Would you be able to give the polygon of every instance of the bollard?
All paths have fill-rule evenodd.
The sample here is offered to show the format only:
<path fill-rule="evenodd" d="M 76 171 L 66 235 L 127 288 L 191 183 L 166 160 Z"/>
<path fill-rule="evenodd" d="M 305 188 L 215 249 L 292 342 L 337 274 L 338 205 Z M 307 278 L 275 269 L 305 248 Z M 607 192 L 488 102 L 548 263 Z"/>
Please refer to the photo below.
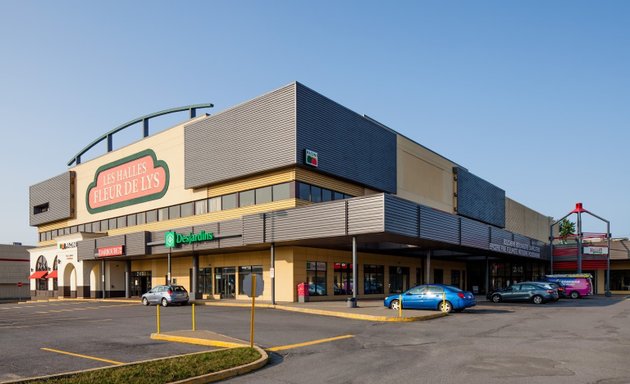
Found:
<path fill-rule="evenodd" d="M 195 331 L 196 331 L 195 311 L 195 305 L 196 304 L 192 303 L 192 330 Z"/>
<path fill-rule="evenodd" d="M 160 304 L 158 304 L 156 308 L 157 308 L 157 314 L 156 318 L 157 328 L 157 334 L 160 334 Z"/>
<path fill-rule="evenodd" d="M 402 306 L 403 308 L 402 301 L 402 295 L 403 294 L 399 295 L 399 317 L 402 317 Z"/>
<path fill-rule="evenodd" d="M 445 292 L 443 292 L 443 298 L 442 309 L 443 313 L 445 309 L 445 303 L 446 301 L 445 296 Z"/>

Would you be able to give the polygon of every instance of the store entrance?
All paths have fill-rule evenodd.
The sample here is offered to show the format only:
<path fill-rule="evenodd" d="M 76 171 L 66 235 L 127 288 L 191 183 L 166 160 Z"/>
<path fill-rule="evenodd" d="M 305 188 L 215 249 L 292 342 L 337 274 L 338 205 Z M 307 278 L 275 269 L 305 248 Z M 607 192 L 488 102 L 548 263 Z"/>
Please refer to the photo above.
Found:
<path fill-rule="evenodd" d="M 139 297 L 143 294 L 147 292 L 152 288 L 151 277 L 151 271 L 136 271 L 131 273 L 131 279 L 130 290 L 131 296 Z"/>
<path fill-rule="evenodd" d="M 216 267 L 215 270 L 215 294 L 219 294 L 221 299 L 233 299 L 237 296 L 235 295 L 236 289 L 236 267 Z"/>

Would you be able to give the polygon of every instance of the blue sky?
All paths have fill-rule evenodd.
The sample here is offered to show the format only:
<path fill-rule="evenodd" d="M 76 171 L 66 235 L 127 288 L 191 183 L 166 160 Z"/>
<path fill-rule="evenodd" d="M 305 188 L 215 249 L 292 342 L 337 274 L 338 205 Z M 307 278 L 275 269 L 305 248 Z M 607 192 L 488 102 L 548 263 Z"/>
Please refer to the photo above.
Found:
<path fill-rule="evenodd" d="M 36 244 L 36 230 L 28 226 L 28 186 L 65 172 L 68 159 L 101 134 L 135 117 L 172 107 L 205 102 L 214 102 L 216 112 L 297 80 L 357 112 L 368 115 L 469 169 L 475 174 L 506 190 L 508 196 L 542 213 L 558 218 L 569 212 L 579 200 L 592 212 L 611 220 L 613 236 L 630 236 L 630 222 L 627 195 L 630 185 L 627 169 L 630 116 L 630 3 L 622 1 L 475 1 L 403 1 L 390 3 L 379 1 L 218 1 L 214 2 L 118 1 L 98 2 L 72 1 L 0 1 L 0 111 L 4 146 L 0 152 L 4 179 L 1 195 L 0 243 Z M 585 220 L 585 231 L 605 231 L 605 227 L 595 220 Z"/>

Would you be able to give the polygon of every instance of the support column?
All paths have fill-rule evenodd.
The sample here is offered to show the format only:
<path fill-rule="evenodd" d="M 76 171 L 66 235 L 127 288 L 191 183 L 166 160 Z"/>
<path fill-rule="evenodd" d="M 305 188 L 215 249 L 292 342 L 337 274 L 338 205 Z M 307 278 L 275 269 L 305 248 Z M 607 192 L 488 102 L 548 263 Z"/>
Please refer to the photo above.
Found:
<path fill-rule="evenodd" d="M 130 282 L 131 264 L 131 260 L 127 260 L 126 262 L 125 273 L 125 295 L 126 299 L 131 297 L 130 288 Z"/>
<path fill-rule="evenodd" d="M 200 299 L 201 297 L 200 293 L 198 291 L 198 280 L 199 262 L 199 258 L 198 254 L 194 253 L 192 257 L 192 275 L 191 290 L 191 294 L 190 296 L 193 301 L 197 299 Z"/>
<path fill-rule="evenodd" d="M 102 295 L 103 300 L 106 296 L 106 278 L 105 265 L 105 261 L 103 258 L 101 261 L 101 277 Z"/>
<path fill-rule="evenodd" d="M 270 253 L 270 270 L 271 292 L 271 304 L 274 305 L 276 304 L 275 299 L 275 244 L 273 243 L 271 244 Z"/>
<path fill-rule="evenodd" d="M 353 278 L 353 291 L 352 300 L 349 306 L 353 307 L 357 307 L 357 295 L 358 281 L 357 276 L 358 272 L 357 253 L 357 246 L 356 237 L 352 236 L 352 248 Z"/>
<path fill-rule="evenodd" d="M 170 247 L 169 250 L 167 257 L 167 279 L 166 284 L 169 285 L 171 284 L 171 271 L 172 273 L 171 266 L 171 256 Z"/>
<path fill-rule="evenodd" d="M 578 211 L 577 214 L 577 233 L 578 246 L 577 265 L 577 273 L 580 274 L 582 273 L 582 258 L 583 253 L 582 244 L 582 228 L 581 211 Z"/>
<path fill-rule="evenodd" d="M 425 284 L 429 284 L 432 283 L 431 274 L 431 270 L 430 266 L 431 262 L 431 250 L 428 250 L 427 253 L 426 257 L 426 261 L 425 270 L 426 270 L 425 275 Z"/>
<path fill-rule="evenodd" d="M 485 293 L 488 294 L 489 292 L 489 260 L 487 255 L 485 258 Z"/>

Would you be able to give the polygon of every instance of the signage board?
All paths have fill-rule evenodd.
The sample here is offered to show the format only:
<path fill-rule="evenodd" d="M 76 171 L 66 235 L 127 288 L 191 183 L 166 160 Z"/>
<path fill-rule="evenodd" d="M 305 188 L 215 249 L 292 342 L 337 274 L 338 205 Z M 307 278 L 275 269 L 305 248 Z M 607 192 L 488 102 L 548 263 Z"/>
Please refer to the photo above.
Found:
<path fill-rule="evenodd" d="M 71 242 L 68 242 L 58 243 L 58 249 L 61 250 L 76 248 L 77 248 L 77 242 L 75 241 Z"/>
<path fill-rule="evenodd" d="M 164 242 L 165 240 L 165 247 L 173 248 L 181 244 L 189 244 L 214 240 L 215 238 L 213 232 L 207 232 L 202 230 L 198 233 L 194 233 L 184 234 L 171 231 L 165 233 Z"/>
<path fill-rule="evenodd" d="M 106 257 L 119 256 L 124 255 L 124 247 L 123 245 L 120 245 L 116 246 L 102 247 L 97 249 L 98 257 Z"/>
<path fill-rule="evenodd" d="M 307 149 L 305 151 L 305 163 L 314 167 L 318 167 L 318 153 L 314 151 Z"/>
<path fill-rule="evenodd" d="M 247 295 L 248 297 L 252 297 L 252 274 L 250 273 L 245 276 L 243 280 L 243 290 Z M 254 298 L 255 297 L 261 296 L 264 289 L 264 281 L 261 274 L 256 274 L 256 285 L 254 294 Z"/>
<path fill-rule="evenodd" d="M 92 214 L 144 202 L 158 199 L 164 196 L 167 191 L 169 183 L 169 168 L 165 161 L 157 160 L 156 154 L 152 150 L 148 149 L 99 167 L 96 172 L 93 181 L 88 187 L 86 193 L 86 204 L 88 211 Z"/>
<path fill-rule="evenodd" d="M 608 247 L 598 247 L 588 246 L 583 248 L 583 254 L 600 255 L 607 255 L 608 253 Z"/>

